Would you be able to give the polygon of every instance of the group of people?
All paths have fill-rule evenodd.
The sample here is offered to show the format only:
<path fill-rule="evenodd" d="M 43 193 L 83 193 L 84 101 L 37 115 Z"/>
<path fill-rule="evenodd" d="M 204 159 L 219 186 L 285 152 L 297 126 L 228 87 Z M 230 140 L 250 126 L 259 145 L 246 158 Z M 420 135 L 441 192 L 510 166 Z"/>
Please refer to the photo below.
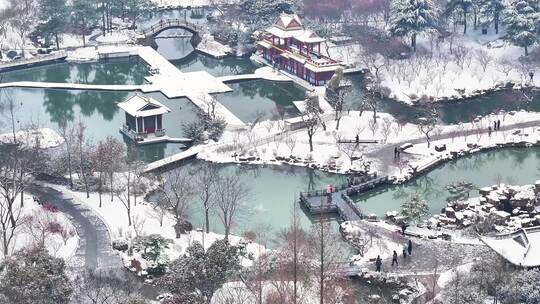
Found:
<path fill-rule="evenodd" d="M 501 129 L 500 128 L 501 121 L 499 120 L 493 122 L 493 129 L 490 125 L 488 128 L 488 135 L 491 136 L 492 131 L 496 131 Z"/>
<path fill-rule="evenodd" d="M 409 240 L 407 245 L 403 247 L 403 252 L 402 252 L 404 261 L 407 258 L 412 255 L 412 242 L 413 241 Z M 376 272 L 381 272 L 382 262 L 380 255 L 378 255 L 376 260 L 375 263 L 376 268 Z M 399 266 L 398 261 L 398 254 L 394 249 L 392 259 L 392 264 L 390 265 L 395 266 L 393 265 Z"/>

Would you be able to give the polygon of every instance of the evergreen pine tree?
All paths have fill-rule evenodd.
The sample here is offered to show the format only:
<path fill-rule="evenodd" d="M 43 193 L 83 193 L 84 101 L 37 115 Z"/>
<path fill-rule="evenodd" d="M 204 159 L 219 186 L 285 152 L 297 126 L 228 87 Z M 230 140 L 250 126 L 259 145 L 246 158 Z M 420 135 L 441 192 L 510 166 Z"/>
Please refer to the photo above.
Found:
<path fill-rule="evenodd" d="M 411 40 L 411 46 L 416 52 L 416 39 L 417 35 L 422 34 L 433 29 L 435 25 L 436 14 L 432 3 L 428 0 L 395 0 L 392 4 L 391 8 L 393 17 L 391 21 L 390 30 L 391 35 L 401 37 L 410 36 Z"/>
<path fill-rule="evenodd" d="M 488 20 L 489 22 L 493 22 L 495 31 L 497 35 L 499 32 L 499 24 L 501 15 L 506 7 L 506 0 L 480 0 L 480 8 L 482 16 Z"/>
<path fill-rule="evenodd" d="M 462 14 L 463 21 L 464 27 L 464 32 L 462 33 L 466 34 L 467 30 L 467 22 L 468 14 L 471 10 L 473 7 L 473 1 L 471 0 L 449 0 L 447 4 L 447 13 L 454 13 L 456 12 Z"/>
<path fill-rule="evenodd" d="M 54 37 L 56 44 L 57 49 L 59 49 L 59 34 L 66 28 L 69 15 L 65 0 L 40 0 L 40 15 L 39 17 L 42 22 L 39 26 L 39 31 L 44 34 L 44 38 L 49 42 Z"/>
<path fill-rule="evenodd" d="M 73 27 L 79 31 L 82 37 L 83 42 L 83 46 L 86 46 L 85 32 L 92 26 L 96 25 L 99 20 L 99 16 L 96 5 L 92 1 L 84 0 L 74 0 L 72 4 L 72 8 L 71 23 Z"/>
<path fill-rule="evenodd" d="M 528 53 L 528 48 L 538 41 L 537 34 L 540 11 L 538 1 L 534 0 L 515 0 L 507 10 L 505 15 L 504 22 L 506 26 L 506 39 L 517 46 L 523 47 L 527 57 Z"/>

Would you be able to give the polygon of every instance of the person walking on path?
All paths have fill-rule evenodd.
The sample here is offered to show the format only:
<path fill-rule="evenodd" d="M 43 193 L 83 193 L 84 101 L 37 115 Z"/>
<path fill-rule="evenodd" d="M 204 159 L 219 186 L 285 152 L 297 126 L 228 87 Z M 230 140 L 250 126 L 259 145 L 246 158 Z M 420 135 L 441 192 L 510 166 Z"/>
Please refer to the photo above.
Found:
<path fill-rule="evenodd" d="M 409 256 L 412 254 L 412 241 L 410 240 L 409 239 L 407 249 Z"/>
<path fill-rule="evenodd" d="M 492 129 L 490 125 L 488 128 L 488 136 L 491 137 Z"/>
<path fill-rule="evenodd" d="M 500 130 L 501 121 L 499 120 L 497 120 L 497 130 Z"/>
<path fill-rule="evenodd" d="M 400 266 L 398 264 L 398 258 L 397 253 L 394 249 L 393 253 L 392 264 L 393 267 L 395 263 L 396 266 Z"/>
<path fill-rule="evenodd" d="M 497 121 L 494 121 L 493 124 L 493 130 L 496 131 L 497 129 Z"/>
<path fill-rule="evenodd" d="M 407 251 L 405 245 L 403 248 L 403 253 L 402 251 L 403 255 L 403 256 L 404 261 L 407 257 Z"/>
<path fill-rule="evenodd" d="M 396 158 L 398 153 L 397 151 L 397 147 L 394 147 L 394 158 Z"/>
<path fill-rule="evenodd" d="M 380 255 L 378 255 L 375 263 L 376 267 L 376 272 L 380 272 L 381 270 L 382 262 L 382 258 L 381 260 Z"/>

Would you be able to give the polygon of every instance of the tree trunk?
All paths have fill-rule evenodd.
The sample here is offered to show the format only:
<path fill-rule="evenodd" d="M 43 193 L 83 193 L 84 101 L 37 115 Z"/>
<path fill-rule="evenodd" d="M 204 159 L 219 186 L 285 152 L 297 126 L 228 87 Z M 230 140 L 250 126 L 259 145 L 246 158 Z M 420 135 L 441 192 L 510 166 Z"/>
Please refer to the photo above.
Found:
<path fill-rule="evenodd" d="M 57 50 L 61 49 L 59 47 L 59 40 L 58 33 L 55 33 L 55 37 Z"/>
<path fill-rule="evenodd" d="M 209 230 L 209 208 L 207 204 L 205 204 L 205 225 L 206 233 L 207 233 L 211 232 Z"/>
<path fill-rule="evenodd" d="M 99 198 L 99 208 L 103 207 L 102 206 L 102 183 L 103 185 L 102 180 L 102 174 L 100 171 L 99 176 L 99 186 L 98 190 Z"/>
<path fill-rule="evenodd" d="M 411 47 L 412 47 L 414 52 L 416 52 L 416 34 L 413 33 L 411 36 Z"/>
<path fill-rule="evenodd" d="M 463 14 L 464 24 L 464 29 L 463 34 L 466 34 L 467 32 L 467 14 L 465 10 L 464 10 Z"/>
<path fill-rule="evenodd" d="M 309 140 L 310 152 L 313 152 L 314 148 L 313 150 L 313 144 L 312 139 L 313 135 L 311 134 L 309 135 L 307 136 L 309 136 Z"/>
<path fill-rule="evenodd" d="M 85 172 L 84 171 L 84 161 L 82 147 L 82 143 L 79 144 L 80 156 L 80 170 L 83 181 L 85 186 L 86 196 L 87 200 L 89 197 L 89 193 L 88 184 Z"/>
<path fill-rule="evenodd" d="M 497 12 L 499 11 L 495 12 L 494 17 L 494 21 L 495 33 L 498 34 L 499 32 L 499 12 Z"/>
<path fill-rule="evenodd" d="M 524 47 L 525 55 L 526 56 L 528 56 L 529 55 L 528 48 L 527 46 Z"/>

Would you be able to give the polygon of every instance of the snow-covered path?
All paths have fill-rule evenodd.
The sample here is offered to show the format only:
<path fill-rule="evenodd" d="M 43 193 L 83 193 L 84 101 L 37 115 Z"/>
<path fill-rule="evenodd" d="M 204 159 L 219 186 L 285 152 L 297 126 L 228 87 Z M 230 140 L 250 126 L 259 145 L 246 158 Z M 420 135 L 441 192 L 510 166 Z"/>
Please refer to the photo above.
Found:
<path fill-rule="evenodd" d="M 113 253 L 110 235 L 106 225 L 98 215 L 90 209 L 72 199 L 67 197 L 62 193 L 49 187 L 43 185 L 33 184 L 28 191 L 39 198 L 41 202 L 46 202 L 51 204 L 58 208 L 58 210 L 70 216 L 80 238 L 80 243 L 75 256 L 72 260 L 71 266 L 78 272 L 83 271 L 86 269 L 115 271 L 123 272 L 124 268 L 120 257 Z"/>
<path fill-rule="evenodd" d="M 419 138 L 409 139 L 382 146 L 374 146 L 370 149 L 366 149 L 365 154 L 367 158 L 376 160 L 379 165 L 378 168 L 379 175 L 391 175 L 395 170 L 394 147 L 399 147 L 404 144 L 408 143 L 415 144 L 427 143 L 425 137 L 417 137 Z M 540 120 L 534 120 L 530 121 L 510 124 L 505 124 L 502 121 L 500 130 L 496 131 L 491 131 L 494 133 L 511 130 L 534 127 L 540 125 Z M 485 127 L 484 129 L 478 130 L 473 129 L 464 131 L 460 136 L 470 136 L 480 134 L 488 134 L 489 130 Z M 432 141 L 443 140 L 455 137 L 457 135 L 450 133 L 444 133 L 437 136 L 432 136 Z M 407 153 L 402 153 L 402 158 L 407 160 Z"/>

